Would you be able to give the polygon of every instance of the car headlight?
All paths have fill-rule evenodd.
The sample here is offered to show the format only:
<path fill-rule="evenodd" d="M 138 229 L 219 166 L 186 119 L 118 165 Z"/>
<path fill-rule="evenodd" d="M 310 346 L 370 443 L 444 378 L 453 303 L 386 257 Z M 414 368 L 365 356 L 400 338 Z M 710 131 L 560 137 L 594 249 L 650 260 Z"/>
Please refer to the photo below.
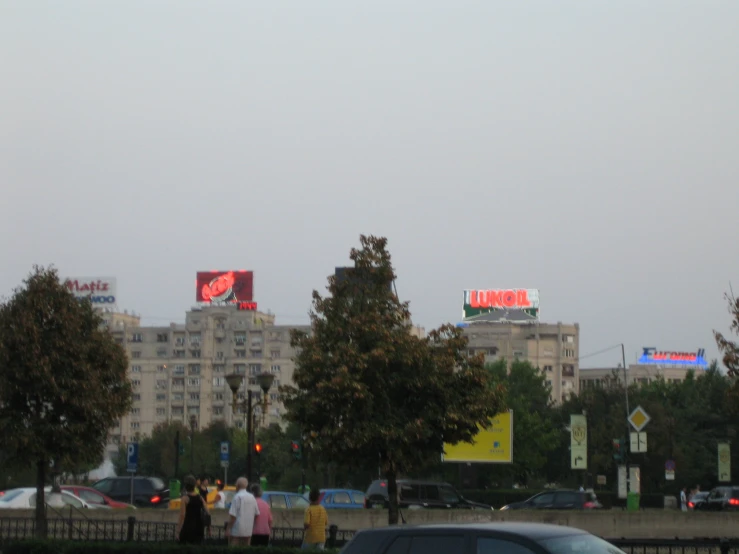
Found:
<path fill-rule="evenodd" d="M 508 507 L 507 505 L 502 507 L 501 506 L 500 511 L 504 511 L 509 509 L 509 505 Z"/>

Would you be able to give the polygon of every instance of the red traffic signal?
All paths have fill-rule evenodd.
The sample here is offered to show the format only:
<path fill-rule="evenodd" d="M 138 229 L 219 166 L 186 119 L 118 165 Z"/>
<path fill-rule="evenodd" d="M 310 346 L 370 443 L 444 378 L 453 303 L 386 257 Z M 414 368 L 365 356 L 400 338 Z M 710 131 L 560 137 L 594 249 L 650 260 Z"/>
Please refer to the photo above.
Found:
<path fill-rule="evenodd" d="M 261 454 L 262 450 L 262 446 L 261 443 L 256 443 L 254 447 L 254 450 L 257 455 Z"/>

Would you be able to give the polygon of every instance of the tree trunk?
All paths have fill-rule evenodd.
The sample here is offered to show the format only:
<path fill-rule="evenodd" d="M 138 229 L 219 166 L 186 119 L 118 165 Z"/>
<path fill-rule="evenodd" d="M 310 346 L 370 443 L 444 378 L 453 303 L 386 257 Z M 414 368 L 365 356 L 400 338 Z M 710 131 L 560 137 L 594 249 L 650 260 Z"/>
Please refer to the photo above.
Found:
<path fill-rule="evenodd" d="M 388 525 L 397 525 L 399 518 L 399 498 L 397 486 L 397 476 L 395 471 L 391 470 L 386 473 L 388 488 L 389 507 L 388 514 Z"/>
<path fill-rule="evenodd" d="M 47 525 L 45 509 L 46 504 L 44 495 L 45 489 L 45 478 L 47 462 L 42 459 L 37 461 L 36 492 L 35 521 L 35 532 L 36 538 L 43 539 L 47 538 Z"/>

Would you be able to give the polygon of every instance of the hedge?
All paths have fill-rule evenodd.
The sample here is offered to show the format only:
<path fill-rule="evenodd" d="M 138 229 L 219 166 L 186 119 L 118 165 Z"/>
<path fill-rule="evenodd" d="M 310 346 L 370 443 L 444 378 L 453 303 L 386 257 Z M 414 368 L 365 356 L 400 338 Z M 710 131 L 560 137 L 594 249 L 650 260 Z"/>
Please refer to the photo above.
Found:
<path fill-rule="evenodd" d="M 529 489 L 491 490 L 460 490 L 461 495 L 466 499 L 490 505 L 499 510 L 502 506 L 516 502 L 522 502 L 544 490 Z M 596 491 L 594 492 L 605 509 L 616 509 L 625 508 L 626 504 L 625 499 L 619 499 L 615 493 L 611 491 Z M 643 508 L 664 508 L 664 501 L 665 495 L 661 494 L 642 494 L 640 500 L 640 506 Z"/>
<path fill-rule="evenodd" d="M 181 545 L 174 543 L 157 543 L 127 542 L 123 543 L 107 542 L 83 542 L 48 540 L 34 540 L 13 541 L 2 546 L 0 550 L 3 554 L 197 554 L 233 554 L 235 548 L 224 545 L 212 546 Z M 250 554 L 298 554 L 302 550 L 298 547 L 251 547 L 247 548 Z M 338 553 L 338 549 L 326 549 L 324 553 L 334 554 Z"/>

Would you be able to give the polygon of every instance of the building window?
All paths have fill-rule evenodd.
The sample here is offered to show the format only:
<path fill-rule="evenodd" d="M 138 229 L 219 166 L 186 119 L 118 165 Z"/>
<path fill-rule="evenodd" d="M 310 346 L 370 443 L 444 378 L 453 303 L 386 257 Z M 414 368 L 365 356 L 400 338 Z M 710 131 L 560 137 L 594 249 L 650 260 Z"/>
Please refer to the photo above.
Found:
<path fill-rule="evenodd" d="M 224 373 L 224 365 L 220 364 L 218 364 L 213 366 L 213 372 L 216 373 Z"/>
<path fill-rule="evenodd" d="M 249 375 L 257 375 L 261 373 L 261 364 L 249 364 Z"/>
<path fill-rule="evenodd" d="M 172 408 L 171 412 L 172 416 L 181 416 L 184 414 L 184 410 L 183 407 L 179 406 L 181 407 L 172 407 Z"/>
<path fill-rule="evenodd" d="M 271 368 L 271 373 L 274 374 L 280 374 L 281 371 L 280 366 L 281 365 L 272 365 Z"/>
<path fill-rule="evenodd" d="M 216 354 L 216 358 L 219 359 L 223 359 L 224 357 L 224 352 L 222 351 L 218 351 Z"/>
<path fill-rule="evenodd" d="M 215 401 L 223 401 L 224 399 L 224 394 L 222 393 L 215 393 L 213 396 Z"/>
<path fill-rule="evenodd" d="M 246 358 L 246 351 L 244 350 L 235 350 L 235 356 L 238 358 Z"/>
<path fill-rule="evenodd" d="M 135 365 L 131 367 L 131 371 L 135 373 L 140 373 L 141 371 L 141 366 L 139 365 Z"/>
<path fill-rule="evenodd" d="M 172 398 L 173 401 L 183 401 L 184 399 L 184 394 L 180 392 L 178 393 L 173 393 Z"/>
<path fill-rule="evenodd" d="M 140 408 L 132 408 L 131 413 L 131 414 L 136 416 L 140 415 Z"/>
<path fill-rule="evenodd" d="M 213 386 L 216 387 L 223 387 L 225 384 L 225 378 L 223 377 L 214 377 L 213 380 Z"/>
<path fill-rule="evenodd" d="M 160 357 L 167 357 L 167 350 L 165 349 L 158 349 L 157 352 L 157 356 Z"/>
<path fill-rule="evenodd" d="M 275 379 L 273 382 L 273 386 L 276 387 L 282 386 L 281 385 L 281 383 L 279 379 Z"/>
<path fill-rule="evenodd" d="M 163 394 L 161 393 L 156 395 L 156 400 L 157 402 L 161 402 L 166 401 L 166 394 Z"/>
<path fill-rule="evenodd" d="M 192 357 L 195 358 L 200 358 L 201 356 L 201 351 L 199 350 L 192 350 Z"/>
<path fill-rule="evenodd" d="M 250 378 L 249 381 L 249 385 L 256 385 L 256 378 Z"/>
<path fill-rule="evenodd" d="M 188 407 L 188 413 L 192 415 L 199 415 L 200 410 L 199 407 L 200 406 L 192 406 Z"/>
<path fill-rule="evenodd" d="M 131 357 L 135 359 L 137 359 L 141 357 L 141 352 L 139 351 L 134 351 L 131 353 Z"/>
<path fill-rule="evenodd" d="M 172 381 L 172 387 L 175 388 L 183 388 L 184 386 L 184 379 L 182 378 L 173 378 Z"/>
<path fill-rule="evenodd" d="M 523 351 L 519 350 L 514 350 L 513 352 L 513 356 L 517 358 L 522 357 L 523 357 Z"/>
<path fill-rule="evenodd" d="M 132 400 L 135 401 L 140 401 L 141 399 L 141 395 L 138 393 L 134 393 L 132 396 Z"/>
<path fill-rule="evenodd" d="M 189 374 L 192 375 L 199 375 L 201 369 L 200 364 L 191 364 L 189 367 Z"/>
<path fill-rule="evenodd" d="M 168 338 L 169 340 L 168 334 L 164 333 L 158 333 L 157 336 L 157 342 L 161 343 L 165 343 L 168 342 Z"/>
<path fill-rule="evenodd" d="M 186 350 L 174 350 L 173 352 L 173 356 L 176 358 L 184 358 L 186 354 L 185 351 Z"/>
<path fill-rule="evenodd" d="M 274 349 L 270 351 L 270 356 L 273 358 L 280 358 L 281 356 L 281 351 L 278 349 Z"/>
<path fill-rule="evenodd" d="M 237 345 L 244 346 L 246 342 L 246 338 L 247 337 L 238 335 L 234 337 L 234 343 Z"/>
<path fill-rule="evenodd" d="M 185 338 L 183 337 L 179 337 L 175 339 L 175 345 L 178 346 L 184 346 L 185 344 Z"/>
<path fill-rule="evenodd" d="M 572 335 L 563 335 L 562 338 L 562 342 L 565 343 L 570 344 L 574 344 L 574 336 Z"/>
<path fill-rule="evenodd" d="M 130 425 L 131 429 L 139 429 L 140 427 L 140 423 L 138 422 L 131 422 Z"/>
<path fill-rule="evenodd" d="M 166 390 L 167 388 L 168 382 L 165 378 L 165 380 L 157 380 L 156 385 L 156 389 L 162 390 Z"/>
<path fill-rule="evenodd" d="M 176 375 L 184 375 L 185 371 L 185 366 L 183 365 L 176 365 L 173 373 Z"/>
<path fill-rule="evenodd" d="M 568 364 L 564 364 L 562 367 L 562 376 L 569 377 L 574 377 L 575 372 L 574 369 L 574 365 Z"/>
<path fill-rule="evenodd" d="M 158 365 L 157 367 L 157 371 L 158 373 L 162 373 L 166 371 L 167 367 L 166 365 Z"/>
<path fill-rule="evenodd" d="M 200 400 L 200 393 L 190 393 L 189 395 L 189 399 L 192 400 Z"/>
<path fill-rule="evenodd" d="M 143 339 L 142 334 L 136 333 L 132 335 L 131 343 L 132 342 L 139 343 L 143 341 Z"/>
<path fill-rule="evenodd" d="M 188 386 L 192 386 L 199 387 L 200 385 L 200 379 L 198 378 L 188 378 L 188 383 L 187 381 Z"/>
<path fill-rule="evenodd" d="M 253 350 L 252 353 L 252 357 L 255 358 L 259 359 L 262 358 L 262 350 Z"/>
<path fill-rule="evenodd" d="M 277 401 L 279 396 L 278 393 L 270 393 L 270 400 L 273 401 Z"/>
<path fill-rule="evenodd" d="M 157 416 L 165 416 L 166 414 L 166 409 L 164 408 L 157 408 L 156 411 Z"/>
<path fill-rule="evenodd" d="M 223 407 L 214 407 L 213 410 L 213 414 L 216 415 L 222 415 L 224 411 Z"/>
<path fill-rule="evenodd" d="M 141 381 L 137 379 L 133 380 L 132 379 L 131 383 L 133 387 L 138 387 L 141 385 Z"/>
<path fill-rule="evenodd" d="M 549 365 L 545 365 L 544 367 L 544 371 L 547 372 L 552 372 L 553 370 L 553 366 Z"/>
<path fill-rule="evenodd" d="M 570 348 L 565 348 L 564 350 L 563 348 L 563 353 L 564 357 L 569 358 L 574 358 L 575 356 L 575 350 Z"/>
<path fill-rule="evenodd" d="M 193 346 L 197 346 L 199 347 L 201 339 L 201 337 L 199 333 L 197 334 L 191 334 L 190 337 L 190 345 Z"/>

